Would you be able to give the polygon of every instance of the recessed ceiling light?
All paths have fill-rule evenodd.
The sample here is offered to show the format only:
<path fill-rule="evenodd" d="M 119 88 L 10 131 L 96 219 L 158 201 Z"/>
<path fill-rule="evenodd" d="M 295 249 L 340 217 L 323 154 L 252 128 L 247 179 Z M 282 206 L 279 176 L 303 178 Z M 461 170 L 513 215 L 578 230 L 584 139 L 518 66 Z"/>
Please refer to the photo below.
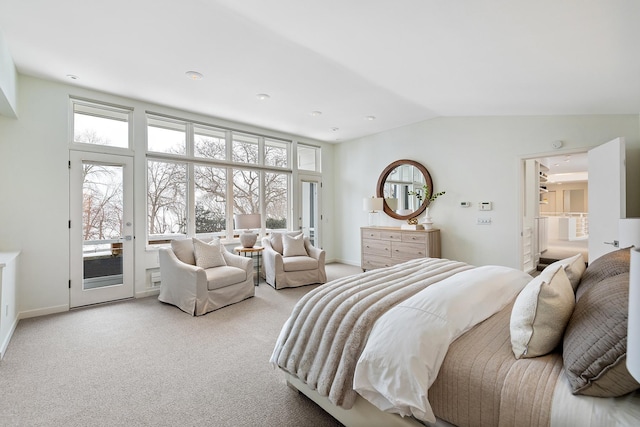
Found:
<path fill-rule="evenodd" d="M 317 111 L 313 111 L 309 114 L 312 116 L 316 117 L 322 115 L 322 113 L 323 112 L 315 110 Z"/>
<path fill-rule="evenodd" d="M 256 95 L 256 97 L 260 100 L 265 100 L 270 98 L 270 95 L 269 95 L 265 93 L 261 93 Z"/>
<path fill-rule="evenodd" d="M 71 74 L 67 74 L 66 77 L 72 80 L 76 80 L 80 78 L 76 75 Z"/>
<path fill-rule="evenodd" d="M 204 77 L 203 74 L 200 73 L 196 71 L 188 71 L 185 73 L 189 79 L 194 80 L 200 80 Z"/>
<path fill-rule="evenodd" d="M 370 116 L 365 116 L 365 119 L 369 121 L 377 120 L 376 119 L 376 117 L 372 115 L 368 115 Z"/>

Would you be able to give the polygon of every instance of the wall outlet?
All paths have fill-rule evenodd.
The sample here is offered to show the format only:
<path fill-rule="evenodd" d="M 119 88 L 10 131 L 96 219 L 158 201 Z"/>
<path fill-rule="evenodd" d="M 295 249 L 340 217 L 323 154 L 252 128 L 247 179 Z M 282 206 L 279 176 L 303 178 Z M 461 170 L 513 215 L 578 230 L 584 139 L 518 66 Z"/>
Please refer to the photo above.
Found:
<path fill-rule="evenodd" d="M 491 218 L 477 218 L 477 225 L 491 225 Z"/>
<path fill-rule="evenodd" d="M 480 202 L 478 206 L 479 206 L 479 210 L 486 211 L 492 210 L 492 202 Z"/>

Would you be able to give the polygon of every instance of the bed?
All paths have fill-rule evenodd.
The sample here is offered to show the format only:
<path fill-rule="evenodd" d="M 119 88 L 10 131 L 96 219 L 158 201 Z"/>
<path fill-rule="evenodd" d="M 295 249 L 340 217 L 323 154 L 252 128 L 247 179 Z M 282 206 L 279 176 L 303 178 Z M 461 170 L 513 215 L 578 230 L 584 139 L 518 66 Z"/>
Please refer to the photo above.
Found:
<path fill-rule="evenodd" d="M 626 321 L 628 301 L 629 249 L 602 256 L 586 269 L 581 254 L 553 264 L 535 278 L 518 270 L 499 266 L 472 266 L 462 262 L 433 258 L 421 259 L 332 281 L 307 293 L 294 308 L 278 337 L 270 364 L 284 371 L 288 385 L 308 396 L 346 426 L 581 426 L 640 426 L 640 386 L 626 370 Z"/>

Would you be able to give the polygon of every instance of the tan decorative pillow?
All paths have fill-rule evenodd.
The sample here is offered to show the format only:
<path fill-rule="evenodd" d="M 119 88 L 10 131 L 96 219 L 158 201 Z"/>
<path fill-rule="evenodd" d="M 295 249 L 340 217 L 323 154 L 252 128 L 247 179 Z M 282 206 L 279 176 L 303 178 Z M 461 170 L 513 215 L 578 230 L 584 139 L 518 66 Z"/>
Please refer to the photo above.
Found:
<path fill-rule="evenodd" d="M 270 241 L 271 245 L 274 250 L 282 255 L 284 250 L 283 245 L 283 236 L 286 235 L 293 236 L 302 235 L 302 231 L 292 231 L 288 232 L 272 232 L 270 236 Z"/>
<path fill-rule="evenodd" d="M 285 234 L 283 237 L 283 257 L 302 256 L 308 256 L 308 254 L 305 247 L 303 234 L 294 237 Z"/>
<path fill-rule="evenodd" d="M 551 269 L 546 269 L 538 276 L 529 282 L 517 297 L 512 310 L 510 322 L 510 335 L 513 353 L 517 359 L 541 356 L 551 352 L 561 342 L 565 328 L 573 311 L 575 303 L 573 289 L 562 265 L 558 265 Z"/>
<path fill-rule="evenodd" d="M 216 238 L 209 243 L 203 241 L 193 237 L 193 243 L 195 259 L 195 265 L 204 269 L 222 266 L 227 266 L 226 262 L 222 254 L 220 240 Z"/>
<path fill-rule="evenodd" d="M 171 240 L 171 248 L 178 259 L 183 262 L 190 265 L 195 265 L 194 248 L 193 243 L 191 239 L 183 239 L 179 240 Z"/>
<path fill-rule="evenodd" d="M 563 345 L 563 359 L 566 374 L 574 394 L 578 394 L 602 397 L 614 397 L 621 396 L 640 388 L 640 384 L 631 376 L 626 366 L 628 309 L 629 301 L 629 272 L 621 274 L 614 274 L 589 287 L 577 302 L 565 333 Z"/>
<path fill-rule="evenodd" d="M 564 267 L 565 271 L 574 291 L 575 292 L 586 269 L 585 261 L 581 253 L 577 254 L 577 255 L 564 259 L 554 262 L 545 268 L 555 268 L 556 265 L 561 265 Z"/>

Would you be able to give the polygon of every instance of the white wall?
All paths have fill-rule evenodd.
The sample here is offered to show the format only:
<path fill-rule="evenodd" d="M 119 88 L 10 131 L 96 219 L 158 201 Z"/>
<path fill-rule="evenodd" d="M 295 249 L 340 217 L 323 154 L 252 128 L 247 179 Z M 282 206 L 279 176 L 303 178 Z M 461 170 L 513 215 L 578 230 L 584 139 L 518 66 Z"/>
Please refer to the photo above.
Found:
<path fill-rule="evenodd" d="M 69 310 L 69 233 L 68 229 L 69 211 L 69 172 L 68 168 L 69 150 L 69 97 L 74 96 L 122 105 L 134 108 L 134 141 L 135 145 L 134 200 L 136 244 L 135 251 L 135 292 L 138 297 L 150 294 L 147 269 L 156 265 L 157 257 L 156 251 L 147 251 L 145 245 L 146 214 L 145 109 L 156 112 L 242 130 L 258 132 L 277 137 L 292 137 L 280 133 L 194 114 L 67 85 L 18 75 L 18 99 L 20 114 L 18 119 L 0 116 L 0 251 L 21 250 L 18 290 L 19 309 L 22 318 Z M 323 167 L 328 177 L 324 183 L 325 219 L 329 220 L 333 211 L 332 167 L 331 162 L 333 146 L 313 140 L 297 139 L 302 142 L 322 147 Z M 329 256 L 333 246 L 331 229 L 326 227 L 322 237 Z"/>
<path fill-rule="evenodd" d="M 356 265 L 360 263 L 359 227 L 367 224 L 367 213 L 362 211 L 362 198 L 374 194 L 379 174 L 390 162 L 401 159 L 413 159 L 425 165 L 433 178 L 435 191 L 447 192 L 432 205 L 431 213 L 436 227 L 441 229 L 443 257 L 461 260 L 475 265 L 496 264 L 519 268 L 519 214 L 520 158 L 552 152 L 551 141 L 564 140 L 564 148 L 554 152 L 559 153 L 596 146 L 619 136 L 625 136 L 627 147 L 627 216 L 640 216 L 640 127 L 638 114 L 615 116 L 441 118 L 426 121 L 337 145 L 334 154 L 337 187 L 336 194 L 336 219 L 340 220 L 336 228 L 336 253 L 340 260 Z M 479 201 L 493 201 L 493 210 L 488 212 L 477 211 Z M 492 225 L 476 225 L 477 217 L 491 217 Z M 472 208 L 458 207 L 461 201 L 472 201 Z M 400 225 L 397 221 L 385 216 L 385 224 Z"/>
<path fill-rule="evenodd" d="M 17 91 L 16 86 L 17 74 L 15 66 L 2 32 L 0 30 L 0 115 L 4 115 L 10 117 L 17 117 Z"/>

